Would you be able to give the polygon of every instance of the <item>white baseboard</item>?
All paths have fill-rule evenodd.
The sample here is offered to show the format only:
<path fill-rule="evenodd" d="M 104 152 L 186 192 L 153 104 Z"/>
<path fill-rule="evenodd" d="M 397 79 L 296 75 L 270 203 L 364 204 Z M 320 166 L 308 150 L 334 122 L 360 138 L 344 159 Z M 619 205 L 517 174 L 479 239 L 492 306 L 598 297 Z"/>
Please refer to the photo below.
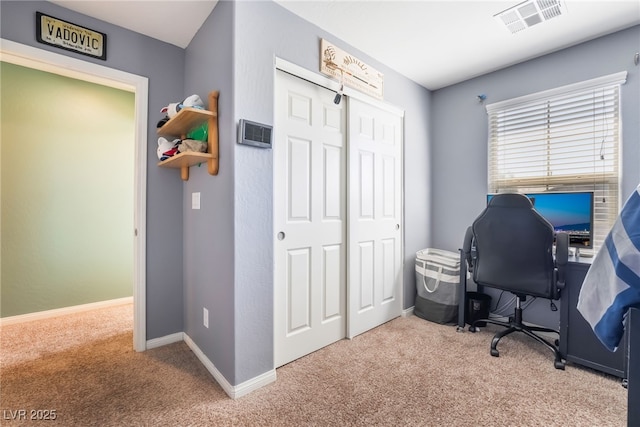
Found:
<path fill-rule="evenodd" d="M 146 341 L 146 350 L 151 349 L 175 343 L 175 342 L 179 342 L 184 340 L 184 332 L 180 332 L 176 333 L 162 337 L 153 339 Z"/>
<path fill-rule="evenodd" d="M 21 315 L 12 316 L 0 319 L 0 326 L 4 326 L 37 320 L 40 320 L 71 314 L 89 311 L 97 309 L 129 304 L 133 304 L 133 297 L 125 297 L 122 298 L 79 305 L 57 309 L 49 310 Z"/>
<path fill-rule="evenodd" d="M 265 386 L 271 383 L 276 381 L 276 373 L 275 369 L 274 369 L 251 379 L 240 384 L 234 387 L 234 395 L 229 397 L 236 399 L 248 394 L 253 391 Z"/>
<path fill-rule="evenodd" d="M 405 317 L 404 318 L 412 316 L 414 312 L 414 306 L 407 308 L 402 311 L 401 317 Z"/>
<path fill-rule="evenodd" d="M 236 399 L 268 384 L 275 381 L 276 377 L 275 369 L 267 372 L 261 375 L 236 386 L 231 385 L 226 379 L 186 333 L 183 333 L 184 341 L 194 353 L 196 356 L 219 384 L 230 398 Z"/>

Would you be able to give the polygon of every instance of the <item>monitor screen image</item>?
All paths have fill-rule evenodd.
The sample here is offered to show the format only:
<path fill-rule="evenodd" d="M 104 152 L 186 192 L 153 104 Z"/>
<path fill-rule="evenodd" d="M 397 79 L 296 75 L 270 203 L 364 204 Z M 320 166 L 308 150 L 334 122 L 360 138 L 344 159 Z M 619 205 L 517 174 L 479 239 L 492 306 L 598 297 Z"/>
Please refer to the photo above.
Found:
<path fill-rule="evenodd" d="M 570 245 L 572 247 L 589 249 L 593 247 L 593 192 L 578 192 L 556 193 L 551 192 L 549 193 L 527 193 L 526 195 L 531 200 L 535 210 L 553 225 L 555 232 L 564 232 L 569 235 Z M 488 202 L 493 195 L 488 195 L 487 202 Z"/>

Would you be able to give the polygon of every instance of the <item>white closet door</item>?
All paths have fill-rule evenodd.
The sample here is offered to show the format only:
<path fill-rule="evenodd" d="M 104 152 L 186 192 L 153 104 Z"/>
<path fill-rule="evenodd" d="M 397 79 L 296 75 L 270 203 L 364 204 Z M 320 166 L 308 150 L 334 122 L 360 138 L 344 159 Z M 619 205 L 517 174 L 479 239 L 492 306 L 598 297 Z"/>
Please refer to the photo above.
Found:
<path fill-rule="evenodd" d="M 395 114 L 351 98 L 349 102 L 348 137 L 349 150 L 348 223 L 349 264 L 348 275 L 348 337 L 353 337 L 399 316 L 402 309 L 402 173 L 402 118 Z"/>
<path fill-rule="evenodd" d="M 276 85 L 276 124 L 274 128 L 274 229 L 275 233 L 274 360 L 277 367 L 346 337 L 346 176 L 345 115 L 344 102 L 339 105 L 333 104 L 334 92 L 277 70 Z"/>

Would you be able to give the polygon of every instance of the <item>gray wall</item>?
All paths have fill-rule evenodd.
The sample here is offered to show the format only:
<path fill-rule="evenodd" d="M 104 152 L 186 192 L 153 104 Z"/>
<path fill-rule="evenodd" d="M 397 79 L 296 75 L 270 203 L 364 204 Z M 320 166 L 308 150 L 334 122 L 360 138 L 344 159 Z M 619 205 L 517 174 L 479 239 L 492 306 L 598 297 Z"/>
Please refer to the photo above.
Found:
<path fill-rule="evenodd" d="M 240 118 L 274 124 L 274 61 L 275 55 L 316 72 L 319 61 L 319 38 L 324 37 L 338 43 L 331 36 L 272 2 L 222 2 L 218 4 L 187 49 L 185 71 L 185 94 L 197 93 L 202 96 L 212 89 L 220 89 L 220 174 L 213 178 L 204 171 L 192 167 L 190 180 L 184 185 L 183 203 L 184 229 L 184 329 L 231 384 L 236 385 L 273 369 L 273 174 L 272 151 L 236 145 L 236 126 Z M 413 261 L 415 252 L 428 244 L 428 125 L 430 95 L 428 91 L 348 46 L 343 47 L 386 74 L 386 101 L 405 109 L 405 178 L 408 182 L 405 198 L 405 256 L 408 262 L 405 268 L 405 307 L 412 307 L 415 296 Z M 191 192 L 201 191 L 201 211 L 190 210 Z M 210 328 L 202 327 L 202 307 L 209 309 Z"/>
<path fill-rule="evenodd" d="M 281 58 L 318 73 L 320 37 L 327 39 L 385 74 L 385 102 L 405 109 L 404 175 L 405 181 L 405 225 L 404 308 L 412 306 L 415 298 L 414 259 L 416 251 L 427 246 L 429 241 L 429 191 L 431 186 L 429 168 L 429 137 L 430 93 L 425 89 L 272 2 L 236 2 L 235 7 L 235 120 L 242 118 L 270 124 L 274 123 L 274 56 Z M 273 187 L 273 172 L 272 151 L 236 145 L 235 160 L 235 266 L 236 383 L 241 383 L 273 368 Z"/>
<path fill-rule="evenodd" d="M 212 90 L 220 90 L 218 111 L 219 133 L 219 173 L 216 177 L 208 174 L 206 166 L 191 168 L 189 181 L 184 184 L 183 204 L 184 214 L 184 331 L 191 337 L 229 382 L 233 382 L 235 365 L 234 332 L 234 177 L 235 126 L 233 108 L 233 8 L 233 2 L 222 1 L 218 3 L 186 50 L 185 77 L 185 96 L 197 92 L 206 103 L 205 97 Z M 201 192 L 201 210 L 191 210 L 191 196 L 193 192 Z M 203 327 L 203 306 L 209 310 L 209 329 Z"/>
<path fill-rule="evenodd" d="M 144 76 L 149 77 L 149 98 L 147 220 L 147 340 L 182 331 L 186 331 L 232 385 L 238 384 L 273 369 L 273 295 L 272 184 L 273 176 L 271 152 L 235 145 L 236 123 L 241 117 L 273 124 L 274 55 L 312 70 L 318 70 L 319 37 L 326 37 L 386 74 L 386 101 L 406 110 L 405 121 L 405 278 L 404 308 L 412 306 L 415 296 L 413 261 L 415 251 L 426 247 L 429 240 L 429 134 L 428 125 L 430 95 L 428 91 L 271 2 L 220 2 L 186 50 L 132 32 L 45 2 L 10 2 L 2 1 L 2 38 Z M 158 110 L 171 101 L 179 101 L 192 92 L 204 97 L 213 89 L 220 89 L 220 175 L 210 177 L 204 168 L 192 167 L 190 181 L 183 184 L 176 171 L 157 167 L 155 123 L 162 117 Z M 35 41 L 35 11 L 41 12 L 108 34 L 108 61 L 103 61 L 40 44 Z M 201 192 L 201 211 L 190 210 L 191 192 Z M 202 307 L 209 308 L 210 329 L 202 327 Z"/>
<path fill-rule="evenodd" d="M 147 264 L 146 268 L 147 286 L 147 340 L 183 331 L 182 274 L 182 183 L 176 171 L 157 167 L 156 149 L 157 145 L 156 123 L 163 116 L 158 112 L 170 100 L 181 100 L 184 96 L 183 86 L 185 53 L 182 49 L 60 7 L 48 2 L 1 1 L 0 6 L 0 36 L 5 39 L 131 73 L 149 77 L 149 103 L 147 195 Z M 37 43 L 36 37 L 35 15 L 37 11 L 107 34 L 108 42 L 107 61 L 100 60 Z"/>
<path fill-rule="evenodd" d="M 385 101 L 405 110 L 404 180 L 405 224 L 404 308 L 412 307 L 415 296 L 413 263 L 416 250 L 430 246 L 456 251 L 459 247 L 466 227 L 484 206 L 486 190 L 486 114 L 475 95 L 487 93 L 487 102 L 494 102 L 627 69 L 629 82 L 623 87 L 623 195 L 630 193 L 640 180 L 638 67 L 633 66 L 632 55 L 638 51 L 639 26 L 432 93 L 272 2 L 219 2 L 186 51 L 45 2 L 1 2 L 1 37 L 18 42 L 149 77 L 149 143 L 147 206 L 147 340 L 182 331 L 186 331 L 233 386 L 273 369 L 273 174 L 272 151 L 235 145 L 236 123 L 241 118 L 273 124 L 274 56 L 318 72 L 319 39 L 324 37 L 385 73 Z M 162 117 L 158 110 L 170 100 L 179 100 L 194 92 L 204 98 L 210 90 L 220 89 L 220 175 L 211 178 L 204 168 L 191 167 L 191 179 L 183 184 L 175 170 L 159 169 L 155 155 L 155 123 Z M 108 61 L 94 59 L 39 44 L 35 41 L 35 10 L 109 34 Z M 191 192 L 201 191 L 201 211 L 190 210 Z M 202 327 L 202 307 L 210 309 L 210 328 Z"/>
<path fill-rule="evenodd" d="M 431 162 L 431 176 L 435 184 L 431 188 L 433 205 L 431 211 L 433 245 L 454 251 L 461 245 L 465 229 L 485 206 L 487 189 L 487 118 L 485 106 L 478 102 L 476 95 L 483 93 L 487 95 L 486 103 L 492 103 L 625 70 L 628 72 L 627 83 L 622 86 L 623 137 L 622 158 L 622 199 L 626 198 L 640 182 L 640 134 L 639 130 L 640 98 L 639 67 L 634 65 L 633 56 L 640 48 L 640 25 L 635 27 L 458 84 L 433 92 L 432 123 L 433 144 Z"/>
<path fill-rule="evenodd" d="M 431 234 L 433 246 L 454 251 L 461 246 L 466 228 L 486 205 L 487 181 L 487 140 L 488 130 L 485 106 L 479 103 L 476 97 L 479 93 L 487 95 L 486 103 L 492 103 L 593 78 L 626 70 L 628 74 L 627 83 L 622 86 L 622 117 L 623 121 L 622 146 L 622 201 L 626 199 L 640 181 L 640 67 L 633 64 L 633 55 L 640 50 L 640 25 L 631 28 L 464 82 L 433 92 L 431 117 L 433 146 L 430 166 L 432 179 Z M 545 310 L 534 317 L 533 321 L 548 314 L 548 302 L 543 304 Z"/>

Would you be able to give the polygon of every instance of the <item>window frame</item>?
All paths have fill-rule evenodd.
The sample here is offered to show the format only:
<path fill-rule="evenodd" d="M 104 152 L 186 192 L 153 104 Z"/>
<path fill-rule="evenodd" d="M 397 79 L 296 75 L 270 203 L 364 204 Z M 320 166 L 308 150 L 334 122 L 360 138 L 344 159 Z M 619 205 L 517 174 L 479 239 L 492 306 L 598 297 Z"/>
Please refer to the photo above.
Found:
<path fill-rule="evenodd" d="M 489 193 L 512 192 L 529 193 L 538 192 L 594 191 L 594 235 L 593 250 L 597 252 L 617 218 L 621 203 L 620 197 L 622 142 L 621 86 L 626 82 L 627 71 L 616 73 L 523 96 L 486 105 L 488 119 L 487 156 L 487 184 Z M 607 143 L 612 147 L 608 155 L 616 157 L 611 162 L 613 171 L 603 162 L 601 170 L 590 172 L 577 172 L 564 175 L 554 175 L 548 172 L 550 168 L 557 167 L 559 163 L 568 165 L 564 170 L 578 169 L 579 162 L 575 160 L 555 162 L 551 156 L 539 162 L 540 169 L 523 167 L 517 171 L 526 175 L 505 179 L 506 174 L 499 175 L 494 169 L 500 164 L 507 164 L 516 170 L 518 161 L 516 157 L 506 160 L 497 153 L 505 153 L 504 146 L 508 141 L 526 152 L 541 152 L 541 140 L 547 148 L 552 147 L 557 156 L 561 151 L 562 137 L 551 134 L 562 126 L 552 122 L 563 116 L 555 103 L 568 100 L 578 100 L 599 90 L 611 92 L 613 99 L 610 105 L 614 106 L 613 113 L 604 113 L 598 116 L 598 106 L 594 104 L 593 113 L 597 117 L 611 117 L 615 127 L 611 135 L 603 134 L 612 141 Z M 532 116 L 551 111 L 551 115 L 535 124 L 522 127 L 527 138 L 518 141 L 517 132 L 506 130 L 500 125 L 517 123 L 518 119 L 505 119 L 506 114 L 530 108 L 534 112 Z M 545 136 L 529 139 L 531 135 L 544 129 L 548 130 Z M 589 144 L 589 149 L 595 151 L 597 137 L 590 137 L 594 142 Z M 567 122 L 573 128 L 578 121 L 570 118 Z M 584 142 L 576 137 L 578 150 L 585 153 L 579 146 Z M 522 114 L 527 118 L 529 113 L 525 110 Z M 555 139 L 557 146 L 552 146 Z M 552 157 L 553 151 L 548 151 Z"/>

